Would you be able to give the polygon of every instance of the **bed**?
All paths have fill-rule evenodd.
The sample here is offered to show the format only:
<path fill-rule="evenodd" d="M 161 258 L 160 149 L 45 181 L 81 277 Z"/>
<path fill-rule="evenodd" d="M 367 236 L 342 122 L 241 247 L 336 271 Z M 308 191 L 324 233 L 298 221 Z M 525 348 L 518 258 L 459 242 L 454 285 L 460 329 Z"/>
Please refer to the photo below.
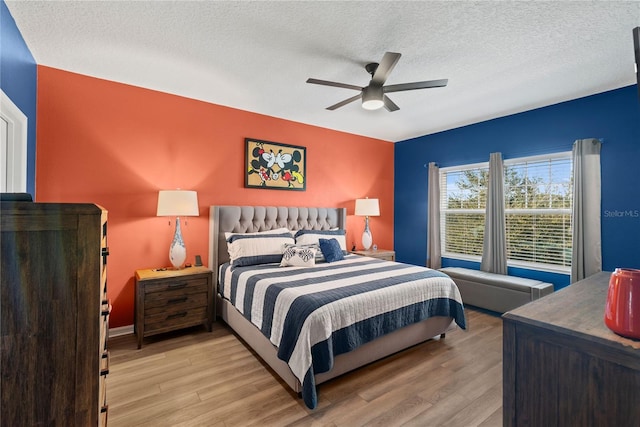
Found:
<path fill-rule="evenodd" d="M 278 231 L 286 228 L 292 233 L 325 233 L 327 238 L 323 243 L 336 243 L 331 236 L 346 228 L 346 208 L 241 206 L 210 206 L 209 265 L 213 269 L 217 314 L 301 397 L 308 408 L 313 409 L 317 406 L 316 386 L 340 375 L 432 338 L 441 337 L 455 324 L 466 329 L 463 304 L 455 283 L 443 273 L 421 267 L 347 254 L 337 262 L 319 262 L 311 267 L 280 267 L 279 264 L 240 264 L 237 256 L 232 267 L 228 248 L 235 247 L 237 238 L 269 237 L 268 242 L 286 236 Z M 311 297 L 323 300 L 321 307 L 302 299 Z M 279 307 L 288 307 L 290 312 L 281 312 Z M 433 282 L 433 286 L 423 286 L 426 281 Z M 389 304 L 394 308 L 378 307 Z M 337 286 L 345 281 L 348 286 Z M 429 294 L 419 297 L 415 293 Z"/>

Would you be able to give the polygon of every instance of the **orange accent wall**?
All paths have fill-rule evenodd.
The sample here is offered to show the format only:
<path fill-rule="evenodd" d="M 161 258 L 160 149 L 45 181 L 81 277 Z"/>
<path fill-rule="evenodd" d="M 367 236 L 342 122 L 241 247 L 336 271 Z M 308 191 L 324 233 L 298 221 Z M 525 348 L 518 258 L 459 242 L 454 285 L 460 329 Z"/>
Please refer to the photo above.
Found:
<path fill-rule="evenodd" d="M 108 238 L 110 253 L 108 264 L 108 291 L 113 307 L 110 323 L 112 327 L 131 325 L 134 319 L 135 269 L 169 266 L 168 251 L 175 225 L 166 218 L 155 216 L 158 190 L 179 188 L 198 191 L 200 217 L 187 218 L 182 230 L 188 253 L 187 262 L 193 263 L 196 254 L 200 254 L 205 264 L 208 259 L 208 209 L 209 205 L 334 206 L 347 208 L 347 243 L 359 246 L 364 220 L 353 215 L 354 200 L 365 196 L 380 198 L 381 217 L 372 217 L 370 223 L 375 243 L 382 248 L 393 248 L 393 143 L 303 124 L 42 66 L 38 66 L 36 171 L 36 202 L 87 202 L 99 204 L 109 211 Z M 305 192 L 244 188 L 244 141 L 247 137 L 307 147 L 307 188 Z"/>

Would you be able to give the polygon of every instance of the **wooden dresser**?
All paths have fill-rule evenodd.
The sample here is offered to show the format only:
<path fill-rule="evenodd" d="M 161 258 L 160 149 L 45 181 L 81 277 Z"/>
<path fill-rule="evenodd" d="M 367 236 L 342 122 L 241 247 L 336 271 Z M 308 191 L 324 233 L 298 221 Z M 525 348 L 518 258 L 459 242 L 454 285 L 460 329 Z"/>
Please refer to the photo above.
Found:
<path fill-rule="evenodd" d="M 109 358 L 107 348 L 108 322 L 110 307 L 106 294 L 107 212 L 94 204 L 65 204 L 18 202 L 0 202 L 0 345 L 0 420 L 4 426 L 103 426 L 107 422 L 106 381 Z"/>
<path fill-rule="evenodd" d="M 212 271 L 205 267 L 191 267 L 178 270 L 166 269 L 142 269 L 136 271 L 136 290 L 135 309 L 136 315 L 135 330 L 138 342 L 138 348 L 142 347 L 144 337 L 203 324 L 210 332 L 215 315 L 212 290 Z"/>
<path fill-rule="evenodd" d="M 610 273 L 602 272 L 503 315 L 503 415 L 504 426 L 640 426 L 640 341 L 620 337 L 606 327 L 603 318 Z"/>

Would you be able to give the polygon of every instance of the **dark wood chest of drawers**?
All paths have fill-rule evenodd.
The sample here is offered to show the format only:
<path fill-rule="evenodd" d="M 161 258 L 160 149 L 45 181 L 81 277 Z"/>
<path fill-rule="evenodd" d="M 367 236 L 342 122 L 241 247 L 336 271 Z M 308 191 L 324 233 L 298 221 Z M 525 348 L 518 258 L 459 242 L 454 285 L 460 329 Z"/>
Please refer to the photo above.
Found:
<path fill-rule="evenodd" d="M 640 426 L 640 341 L 619 337 L 604 325 L 604 311 L 610 273 L 601 272 L 550 295 L 504 314 L 503 342 L 504 426 Z"/>
<path fill-rule="evenodd" d="M 106 375 L 109 369 L 109 355 L 107 349 L 109 315 L 111 307 L 107 298 L 107 211 L 93 204 L 67 204 L 16 202 L 1 202 L 0 207 L 0 327 L 1 331 L 0 350 L 0 418 L 2 426 L 88 426 L 107 425 Z"/>
<path fill-rule="evenodd" d="M 135 326 L 138 343 L 138 349 L 142 347 L 144 337 L 202 324 L 210 331 L 214 315 L 214 307 L 212 295 L 212 271 L 203 267 L 191 267 L 179 270 L 161 270 L 149 269 L 136 271 L 136 319 Z"/>

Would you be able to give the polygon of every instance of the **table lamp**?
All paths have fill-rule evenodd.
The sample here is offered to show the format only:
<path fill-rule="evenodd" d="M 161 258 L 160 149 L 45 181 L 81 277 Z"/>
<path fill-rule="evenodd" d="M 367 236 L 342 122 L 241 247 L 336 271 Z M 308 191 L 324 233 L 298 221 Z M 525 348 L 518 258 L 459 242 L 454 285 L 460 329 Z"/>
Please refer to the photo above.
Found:
<path fill-rule="evenodd" d="M 379 207 L 379 203 L 378 199 L 372 199 L 367 198 L 363 199 L 356 199 L 355 208 L 355 216 L 365 216 L 365 228 L 363 232 L 362 239 L 362 244 L 364 249 L 368 250 L 371 248 L 373 241 L 371 232 L 369 226 L 369 216 L 380 216 Z"/>
<path fill-rule="evenodd" d="M 197 191 L 177 190 L 161 190 L 158 195 L 157 216 L 176 216 L 176 226 L 174 236 L 169 251 L 169 257 L 172 264 L 177 270 L 183 265 L 186 259 L 186 248 L 182 237 L 180 225 L 180 217 L 185 216 L 198 216 L 199 214 L 197 195 Z"/>

